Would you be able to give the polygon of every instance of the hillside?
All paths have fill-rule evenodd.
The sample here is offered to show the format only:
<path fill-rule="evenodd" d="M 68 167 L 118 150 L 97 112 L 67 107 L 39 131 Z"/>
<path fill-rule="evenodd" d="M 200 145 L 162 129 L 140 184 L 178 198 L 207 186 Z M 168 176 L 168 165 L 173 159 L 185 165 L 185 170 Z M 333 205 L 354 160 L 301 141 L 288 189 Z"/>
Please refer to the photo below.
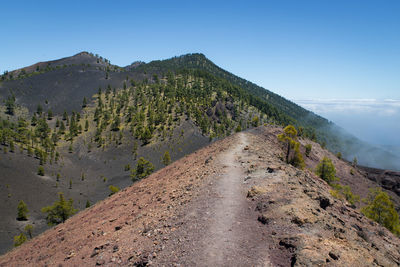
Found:
<path fill-rule="evenodd" d="M 0 162 L 0 208 L 2 219 L 0 223 L 0 254 L 12 248 L 14 237 L 22 232 L 27 224 L 33 224 L 33 236 L 37 235 L 49 228 L 40 209 L 56 201 L 59 192 L 63 192 L 66 198 L 73 198 L 76 209 L 84 210 L 88 204 L 93 204 L 108 197 L 112 187 L 123 189 L 135 183 L 143 177 L 135 173 L 140 159 L 147 161 L 157 170 L 209 144 L 233 134 L 262 125 L 284 125 L 291 123 L 297 127 L 300 137 L 313 139 L 313 147 L 320 147 L 323 143 L 334 152 L 341 151 L 346 156 L 344 147 L 353 150 L 362 148 L 361 157 L 357 156 L 361 164 L 368 156 L 374 164 L 390 169 L 396 164 L 385 159 L 391 155 L 381 150 L 376 150 L 344 132 L 326 120 L 273 93 L 221 69 L 201 54 L 190 54 L 166 60 L 147 63 L 137 62 L 124 68 L 116 66 L 100 56 L 84 52 L 74 56 L 47 62 L 43 62 L 2 75 L 0 81 Z M 350 169 L 344 167 L 339 170 L 344 184 L 349 185 L 362 196 L 366 196 L 369 188 L 382 185 L 392 196 L 397 209 L 400 205 L 397 178 L 387 177 L 391 172 L 383 172 L 378 179 L 373 179 L 375 171 L 359 170 L 350 176 Z M 27 204 L 29 217 L 27 221 L 16 220 L 17 206 L 22 199 Z M 309 163 L 310 168 L 315 168 L 322 154 Z"/>
<path fill-rule="evenodd" d="M 330 186 L 307 169 L 303 171 L 286 164 L 280 159 L 283 152 L 276 136 L 282 130 L 272 127 L 261 127 L 256 129 L 236 134 L 216 142 L 183 158 L 73 217 L 5 255 L 0 257 L 0 266 L 43 265 L 80 265 L 133 266 L 194 265 L 209 266 L 213 265 L 258 266 L 396 266 L 400 264 L 400 240 L 387 230 L 368 219 L 355 208 L 344 200 L 333 198 L 330 192 Z M 325 152 L 342 168 L 352 168 L 347 163 L 339 161 L 316 145 L 313 149 L 307 167 Z"/>
<path fill-rule="evenodd" d="M 124 83 L 128 86 L 133 82 L 143 81 L 154 82 L 155 75 L 161 78 L 166 76 L 168 72 L 176 73 L 185 70 L 198 70 L 223 80 L 241 89 L 240 97 L 246 97 L 251 105 L 263 112 L 270 120 L 283 125 L 292 124 L 302 128 L 305 135 L 316 139 L 321 144 L 326 144 L 327 148 L 334 152 L 341 152 L 346 159 L 351 160 L 356 156 L 360 164 L 372 167 L 396 170 L 400 169 L 398 165 L 399 159 L 388 151 L 370 145 L 354 137 L 327 120 L 274 93 L 224 70 L 217 66 L 202 54 L 189 54 L 165 60 L 156 60 L 148 63 L 136 62 L 123 68 L 111 64 L 109 60 L 85 51 L 74 56 L 48 62 L 39 63 L 32 66 L 7 73 L 1 76 L 0 89 L 0 97 L 4 100 L 12 94 L 16 97 L 16 103 L 28 108 L 30 112 L 34 112 L 39 104 L 46 110 L 51 110 L 57 113 L 79 111 L 83 97 L 89 99 L 96 93 L 99 88 L 105 88 L 109 85 L 113 88 L 122 88 Z"/>

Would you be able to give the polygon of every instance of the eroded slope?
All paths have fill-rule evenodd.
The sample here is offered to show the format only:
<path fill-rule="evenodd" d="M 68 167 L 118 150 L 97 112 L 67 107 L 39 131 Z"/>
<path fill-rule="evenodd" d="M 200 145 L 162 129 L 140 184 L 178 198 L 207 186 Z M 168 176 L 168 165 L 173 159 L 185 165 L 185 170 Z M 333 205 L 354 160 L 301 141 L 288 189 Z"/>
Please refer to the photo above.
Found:
<path fill-rule="evenodd" d="M 275 137 L 280 128 L 261 128 L 237 134 L 217 142 L 182 159 L 130 187 L 84 211 L 0 258 L 0 266 L 43 265 L 103 265 L 107 266 L 130 265 L 171 265 L 175 264 L 204 266 L 217 265 L 241 266 L 245 265 L 258 266 L 395 266 L 400 264 L 400 240 L 384 228 L 369 220 L 345 202 L 332 198 L 329 192 L 330 187 L 308 170 L 302 171 L 280 161 L 281 148 Z"/>

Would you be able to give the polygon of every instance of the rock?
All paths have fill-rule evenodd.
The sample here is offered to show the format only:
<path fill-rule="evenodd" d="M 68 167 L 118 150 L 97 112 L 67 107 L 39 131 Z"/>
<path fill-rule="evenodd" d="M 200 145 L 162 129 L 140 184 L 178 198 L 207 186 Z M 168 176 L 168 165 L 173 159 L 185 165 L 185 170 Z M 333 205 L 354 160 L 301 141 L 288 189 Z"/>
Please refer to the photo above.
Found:
<path fill-rule="evenodd" d="M 329 198 L 324 197 L 320 197 L 319 199 L 320 205 L 321 208 L 325 210 L 327 207 L 331 205 Z"/>
<path fill-rule="evenodd" d="M 96 261 L 96 266 L 100 266 L 105 264 L 105 260 L 104 259 L 100 259 Z"/>
<path fill-rule="evenodd" d="M 268 224 L 270 220 L 271 219 L 267 218 L 264 214 L 258 216 L 258 221 L 262 223 L 263 224 Z"/>
<path fill-rule="evenodd" d="M 269 173 L 273 173 L 274 172 L 276 168 L 272 166 L 268 167 L 267 168 L 267 172 Z"/>
<path fill-rule="evenodd" d="M 115 229 L 115 231 L 118 231 L 122 229 L 122 226 L 116 226 Z"/>
<path fill-rule="evenodd" d="M 249 146 L 246 145 L 244 148 L 244 150 L 247 150 L 245 151 L 249 150 Z"/>
<path fill-rule="evenodd" d="M 72 252 L 64 259 L 67 260 L 75 256 L 75 254 L 76 253 Z"/>
<path fill-rule="evenodd" d="M 335 253 L 331 251 L 330 253 L 329 251 L 329 256 L 334 260 L 338 260 L 339 258 L 339 256 Z"/>
<path fill-rule="evenodd" d="M 305 221 L 297 216 L 293 218 L 291 222 L 299 226 L 302 226 L 305 222 Z"/>
<path fill-rule="evenodd" d="M 291 250 L 295 250 L 296 248 L 295 242 L 297 241 L 292 238 L 286 238 L 281 240 L 280 239 L 279 245 L 285 247 L 285 248 Z"/>
<path fill-rule="evenodd" d="M 251 198 L 257 195 L 262 194 L 266 192 L 266 190 L 258 186 L 253 186 L 248 192 L 247 197 L 250 198 Z"/>
<path fill-rule="evenodd" d="M 397 183 L 393 178 L 389 177 L 385 177 L 382 181 L 382 187 L 386 188 L 384 189 L 389 189 L 389 190 L 393 189 L 396 185 Z"/>

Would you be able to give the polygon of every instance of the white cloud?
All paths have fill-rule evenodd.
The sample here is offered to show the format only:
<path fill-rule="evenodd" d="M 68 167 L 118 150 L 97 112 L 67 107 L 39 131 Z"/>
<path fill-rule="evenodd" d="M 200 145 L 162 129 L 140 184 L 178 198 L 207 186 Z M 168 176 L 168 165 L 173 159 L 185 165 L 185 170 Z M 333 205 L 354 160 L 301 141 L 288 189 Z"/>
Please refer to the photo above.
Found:
<path fill-rule="evenodd" d="M 386 116 L 393 116 L 400 115 L 400 100 L 388 99 L 383 100 L 371 99 L 313 99 L 309 100 L 292 100 L 301 106 L 318 114 L 333 113 L 347 113 L 349 112 L 363 114 L 370 113 L 375 115 Z"/>

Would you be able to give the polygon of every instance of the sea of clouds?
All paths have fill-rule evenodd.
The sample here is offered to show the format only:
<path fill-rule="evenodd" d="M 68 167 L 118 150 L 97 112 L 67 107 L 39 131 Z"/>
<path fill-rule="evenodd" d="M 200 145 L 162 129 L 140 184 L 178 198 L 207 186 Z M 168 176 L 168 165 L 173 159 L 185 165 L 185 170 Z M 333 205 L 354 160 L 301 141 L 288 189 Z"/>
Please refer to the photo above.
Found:
<path fill-rule="evenodd" d="M 310 100 L 294 100 L 294 102 L 305 108 L 330 120 L 359 138 L 371 144 L 383 147 L 386 149 L 400 154 L 400 100 L 388 99 L 383 100 L 373 99 L 314 99 Z"/>

